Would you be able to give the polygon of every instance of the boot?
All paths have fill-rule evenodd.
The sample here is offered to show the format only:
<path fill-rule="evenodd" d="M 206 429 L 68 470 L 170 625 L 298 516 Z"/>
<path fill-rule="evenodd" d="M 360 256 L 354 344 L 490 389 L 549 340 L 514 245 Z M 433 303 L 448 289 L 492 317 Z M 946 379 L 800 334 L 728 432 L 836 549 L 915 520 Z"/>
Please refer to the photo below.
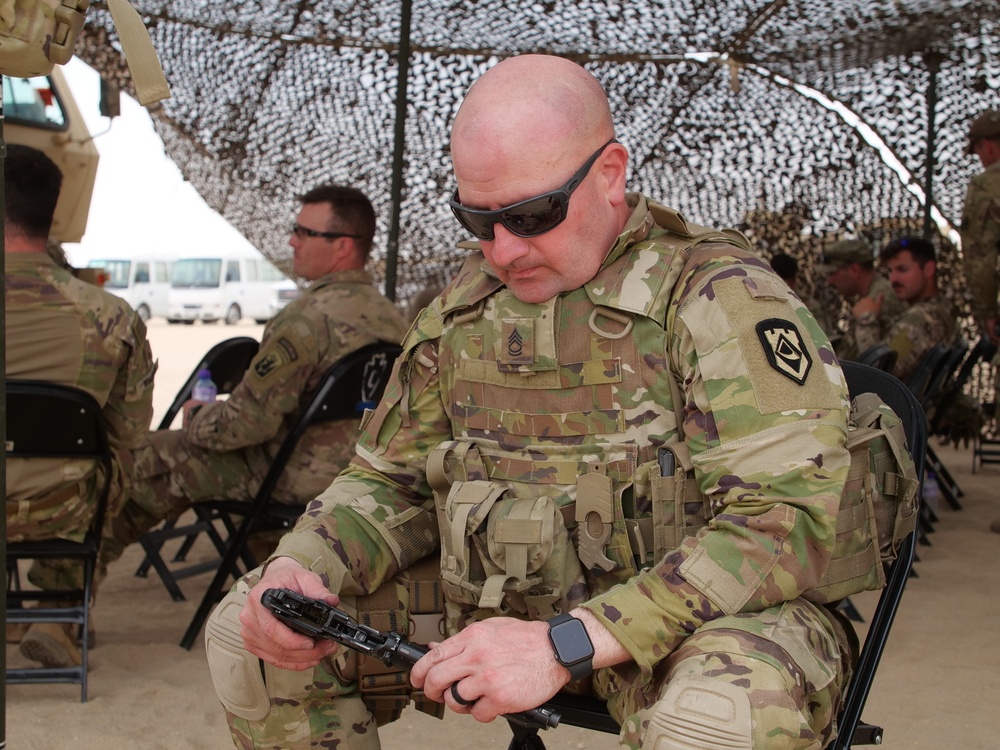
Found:
<path fill-rule="evenodd" d="M 6 643 L 11 644 L 16 644 L 20 642 L 29 628 L 30 623 L 12 623 L 8 622 L 6 625 Z"/>
<path fill-rule="evenodd" d="M 19 648 L 20 653 L 27 658 L 40 663 L 45 667 L 62 668 L 82 665 L 82 654 L 72 634 L 73 626 L 67 623 L 33 623 L 21 640 Z"/>

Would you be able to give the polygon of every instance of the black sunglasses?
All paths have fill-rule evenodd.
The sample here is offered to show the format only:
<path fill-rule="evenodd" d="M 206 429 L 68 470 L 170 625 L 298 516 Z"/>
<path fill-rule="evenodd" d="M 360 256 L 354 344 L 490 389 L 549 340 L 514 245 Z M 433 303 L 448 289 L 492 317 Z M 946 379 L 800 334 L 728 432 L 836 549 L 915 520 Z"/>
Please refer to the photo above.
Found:
<path fill-rule="evenodd" d="M 361 235 L 335 232 L 323 232 L 309 229 L 294 222 L 291 233 L 300 239 L 311 238 L 323 238 L 329 240 L 345 237 L 359 238 Z"/>
<path fill-rule="evenodd" d="M 494 240 L 494 224 L 500 223 L 515 235 L 526 238 L 541 235 L 553 229 L 566 219 L 570 196 L 583 181 L 597 159 L 610 144 L 619 142 L 613 138 L 595 151 L 569 181 L 559 188 L 496 210 L 467 208 L 460 203 L 457 189 L 450 203 L 451 209 L 462 226 L 480 240 Z"/>

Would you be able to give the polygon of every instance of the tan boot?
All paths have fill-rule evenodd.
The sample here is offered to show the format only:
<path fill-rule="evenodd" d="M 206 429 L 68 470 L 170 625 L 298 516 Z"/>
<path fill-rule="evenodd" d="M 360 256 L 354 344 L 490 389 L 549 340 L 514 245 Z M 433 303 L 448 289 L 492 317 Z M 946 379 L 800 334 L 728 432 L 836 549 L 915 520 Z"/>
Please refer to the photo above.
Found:
<path fill-rule="evenodd" d="M 60 668 L 82 665 L 82 654 L 72 634 L 73 626 L 69 624 L 55 623 L 33 623 L 21 640 L 19 648 L 20 653 L 29 659 L 40 663 L 45 667 Z"/>
<path fill-rule="evenodd" d="M 29 628 L 31 623 L 12 623 L 8 622 L 6 625 L 6 643 L 11 644 L 15 644 L 20 642 Z"/>

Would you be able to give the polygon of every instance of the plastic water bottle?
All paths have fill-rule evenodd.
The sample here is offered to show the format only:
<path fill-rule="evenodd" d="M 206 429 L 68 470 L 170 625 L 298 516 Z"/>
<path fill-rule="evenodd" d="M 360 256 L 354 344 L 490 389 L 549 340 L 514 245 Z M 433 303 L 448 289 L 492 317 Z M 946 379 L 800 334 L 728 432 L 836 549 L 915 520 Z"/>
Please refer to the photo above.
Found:
<path fill-rule="evenodd" d="M 212 380 L 210 370 L 206 369 L 201 369 L 197 374 L 197 379 L 193 386 L 191 396 L 194 400 L 206 402 L 213 402 L 217 399 L 218 391 L 216 385 Z"/>

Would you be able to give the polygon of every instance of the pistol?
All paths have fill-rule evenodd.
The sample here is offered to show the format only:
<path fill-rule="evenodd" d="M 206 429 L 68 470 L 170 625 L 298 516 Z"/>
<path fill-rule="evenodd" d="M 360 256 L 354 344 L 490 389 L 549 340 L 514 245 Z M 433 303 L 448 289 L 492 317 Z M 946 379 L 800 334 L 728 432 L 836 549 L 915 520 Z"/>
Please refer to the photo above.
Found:
<path fill-rule="evenodd" d="M 380 660 L 387 666 L 394 666 L 407 671 L 429 650 L 424 646 L 410 642 L 394 631 L 383 632 L 359 623 L 344 612 L 320 600 L 313 599 L 288 589 L 266 589 L 260 601 L 276 617 L 293 629 L 312 638 L 324 638 Z M 503 715 L 508 721 L 523 727 L 545 729 L 557 727 L 561 715 L 550 707 L 544 705 L 527 711 Z"/>

